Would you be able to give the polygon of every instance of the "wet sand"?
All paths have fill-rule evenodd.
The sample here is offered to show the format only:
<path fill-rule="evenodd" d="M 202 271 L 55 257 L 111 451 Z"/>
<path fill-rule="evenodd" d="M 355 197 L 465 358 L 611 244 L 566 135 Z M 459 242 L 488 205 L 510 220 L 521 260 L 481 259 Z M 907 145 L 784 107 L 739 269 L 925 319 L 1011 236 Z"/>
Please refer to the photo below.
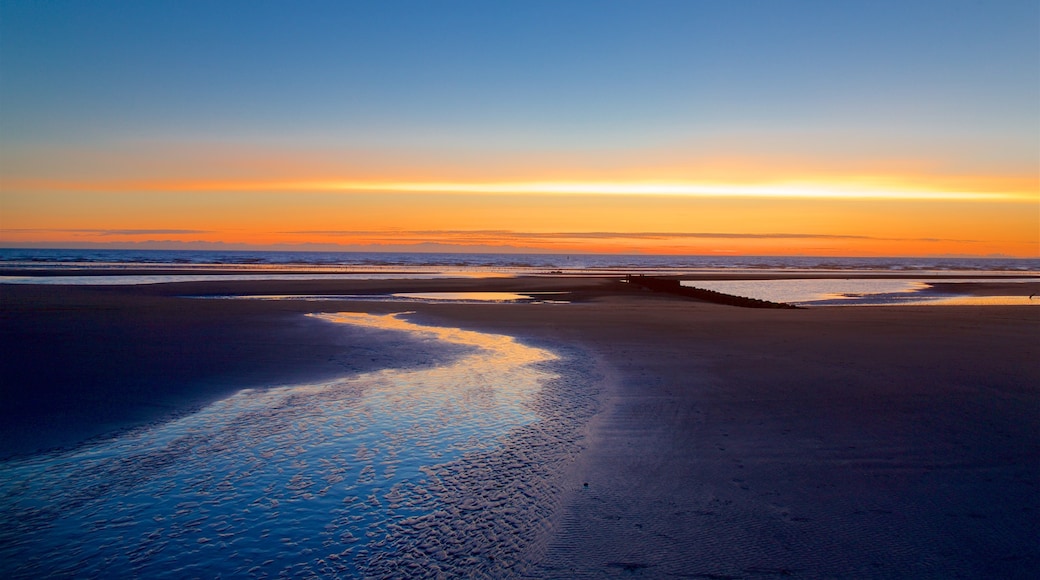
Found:
<path fill-rule="evenodd" d="M 111 428 L 149 421 L 246 387 L 328 377 L 405 358 L 405 364 L 433 364 L 429 359 L 408 361 L 408 341 L 388 334 L 375 341 L 339 333 L 299 314 L 312 311 L 416 312 L 413 320 L 514 335 L 539 344 L 578 347 L 599 368 L 599 412 L 586 426 L 583 448 L 565 478 L 551 525 L 531 547 L 534 577 L 1033 577 L 1040 568 L 1040 352 L 1040 309 L 1033 307 L 852 307 L 773 311 L 739 309 L 650 293 L 605 279 L 525 278 L 521 279 L 317 282 L 221 282 L 109 288 L 2 286 L 3 452 L 25 452 L 41 444 L 71 444 Z M 463 291 L 573 291 L 571 304 L 421 304 L 411 303 L 188 300 L 177 296 L 211 294 L 340 294 Z"/>

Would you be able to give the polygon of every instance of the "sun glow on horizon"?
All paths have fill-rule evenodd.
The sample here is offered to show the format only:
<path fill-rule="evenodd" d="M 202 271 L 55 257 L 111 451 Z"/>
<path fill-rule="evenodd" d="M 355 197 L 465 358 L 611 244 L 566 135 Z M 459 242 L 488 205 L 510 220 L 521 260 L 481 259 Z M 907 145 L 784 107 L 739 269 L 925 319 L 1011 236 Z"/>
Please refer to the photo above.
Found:
<path fill-rule="evenodd" d="M 862 255 L 1004 254 L 1022 257 L 1040 256 L 1040 229 L 1037 225 L 1040 194 L 1034 178 L 1015 176 L 847 176 L 829 174 L 817 178 L 758 180 L 630 179 L 433 180 L 425 179 L 155 179 L 55 180 L 4 179 L 5 214 L 0 243 L 23 245 L 32 243 L 225 244 L 259 247 L 341 247 L 381 249 L 438 248 L 442 251 L 489 251 L 525 249 L 554 252 L 779 255 L 783 254 Z"/>
<path fill-rule="evenodd" d="M 840 167 L 764 159 L 701 160 L 691 166 L 622 164 L 596 171 L 581 165 L 453 166 L 432 169 L 400 161 L 396 167 L 338 168 L 329 160 L 310 168 L 288 153 L 279 164 L 244 155 L 239 166 L 216 154 L 214 166 L 199 165 L 195 156 L 165 165 L 133 164 L 74 170 L 46 177 L 29 163 L 3 177 L 4 229 L 0 230 L 0 243 L 145 244 L 230 246 L 409 251 L 533 251 L 550 252 L 784 255 L 1010 255 L 1029 258 L 1040 255 L 1040 183 L 1029 173 L 942 173 L 937 166 L 913 162 Z"/>
<path fill-rule="evenodd" d="M 898 189 L 882 189 L 866 186 L 841 184 L 784 183 L 757 185 L 696 183 L 688 182 L 530 182 L 462 183 L 435 182 L 429 183 L 366 183 L 334 182 L 304 182 L 291 185 L 305 189 L 343 191 L 377 191 L 490 194 L 585 195 L 628 195 L 771 198 L 810 199 L 867 199 L 890 200 L 1021 201 L 1029 198 L 1028 194 L 1009 192 L 950 191 L 906 188 Z"/>
<path fill-rule="evenodd" d="M 8 180 L 5 187 L 30 191 L 137 192 L 273 192 L 413 193 L 491 195 L 660 196 L 723 198 L 751 198 L 859 200 L 955 201 L 1018 202 L 1040 201 L 1040 191 L 1030 179 L 994 180 L 993 186 L 982 189 L 974 182 L 965 187 L 944 187 L 944 182 L 934 185 L 888 179 L 853 178 L 846 180 L 789 180 L 759 183 L 631 180 L 591 181 L 570 180 L 544 181 L 495 181 L 473 182 L 464 181 L 316 180 L 117 180 L 88 181 L 20 179 Z"/>

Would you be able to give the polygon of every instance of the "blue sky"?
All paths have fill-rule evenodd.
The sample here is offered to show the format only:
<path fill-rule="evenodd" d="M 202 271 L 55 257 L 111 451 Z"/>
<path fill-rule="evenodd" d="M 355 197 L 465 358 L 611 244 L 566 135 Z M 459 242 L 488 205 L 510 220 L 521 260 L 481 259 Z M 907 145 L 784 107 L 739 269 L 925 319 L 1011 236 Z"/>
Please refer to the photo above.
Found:
<path fill-rule="evenodd" d="M 977 138 L 989 145 L 1013 146 L 1021 157 L 1037 153 L 1036 125 L 1040 84 L 1037 1 L 925 2 L 736 0 L 732 2 L 686 0 L 675 2 L 46 2 L 3 3 L 2 118 L 6 140 L 133 139 L 155 132 L 188 140 L 283 139 L 393 147 L 431 147 L 444 142 L 465 148 L 628 147 L 674 145 L 747 130 L 781 134 L 819 131 L 824 150 L 836 132 L 859 130 L 898 149 L 908 134 L 928 134 L 941 146 L 951 138 Z"/>

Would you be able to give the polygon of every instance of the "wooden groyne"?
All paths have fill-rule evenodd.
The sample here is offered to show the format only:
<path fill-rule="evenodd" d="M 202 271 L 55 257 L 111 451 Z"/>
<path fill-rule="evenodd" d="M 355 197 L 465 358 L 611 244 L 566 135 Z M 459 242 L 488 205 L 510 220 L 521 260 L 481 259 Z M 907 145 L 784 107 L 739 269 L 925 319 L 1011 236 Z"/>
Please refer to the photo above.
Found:
<path fill-rule="evenodd" d="M 747 308 L 794 309 L 799 308 L 793 305 L 727 294 L 711 290 L 687 286 L 683 286 L 679 280 L 640 275 L 626 275 L 626 282 L 633 284 L 655 291 L 678 295 L 714 303 Z"/>

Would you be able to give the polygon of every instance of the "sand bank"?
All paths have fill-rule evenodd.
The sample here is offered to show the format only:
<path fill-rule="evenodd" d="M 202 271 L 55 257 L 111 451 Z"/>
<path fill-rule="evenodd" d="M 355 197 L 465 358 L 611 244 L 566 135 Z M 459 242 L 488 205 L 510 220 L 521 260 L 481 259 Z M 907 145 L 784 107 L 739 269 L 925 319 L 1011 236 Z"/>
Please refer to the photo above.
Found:
<path fill-rule="evenodd" d="M 402 305 L 376 302 L 231 301 L 189 300 L 177 296 L 228 293 L 369 293 L 459 291 L 573 291 L 571 304 L 409 304 L 415 320 L 508 334 L 542 344 L 572 345 L 592 359 L 602 374 L 600 412 L 587 424 L 583 450 L 569 468 L 552 523 L 529 547 L 533 577 L 683 576 L 702 577 L 1032 577 L 1040 568 L 1040 386 L 1040 310 L 1032 307 L 930 307 L 830 308 L 784 311 L 745 310 L 647 293 L 609 280 L 533 278 L 525 279 L 319 282 L 228 282 L 128 288 L 0 288 L 3 293 L 3 378 L 4 421 L 22 421 L 4 429 L 4 449 L 29 449 L 59 422 L 66 443 L 90 433 L 67 422 L 87 400 L 98 402 L 78 415 L 87 422 L 109 397 L 129 398 L 136 414 L 108 419 L 106 425 L 134 423 L 241 387 L 331 375 L 408 352 L 408 344 L 359 342 L 314 326 L 298 314 L 314 311 L 396 312 Z M 71 397 L 60 415 L 46 410 L 59 397 Z M 40 426 L 29 435 L 19 434 L 30 419 Z M 142 390 L 141 377 L 166 377 Z M 165 408 L 148 410 L 151 401 L 164 401 Z"/>

